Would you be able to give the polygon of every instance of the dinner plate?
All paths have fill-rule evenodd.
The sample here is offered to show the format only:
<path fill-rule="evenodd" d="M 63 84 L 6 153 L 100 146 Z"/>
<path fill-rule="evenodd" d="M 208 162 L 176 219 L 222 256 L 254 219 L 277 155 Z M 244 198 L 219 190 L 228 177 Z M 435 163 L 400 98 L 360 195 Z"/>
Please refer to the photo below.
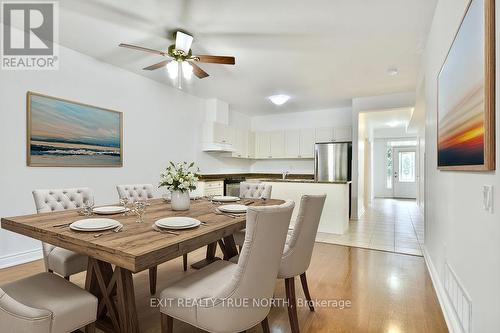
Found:
<path fill-rule="evenodd" d="M 223 212 L 234 213 L 246 213 L 248 207 L 244 205 L 238 204 L 230 204 L 226 205 L 223 205 L 218 207 L 219 210 Z"/>
<path fill-rule="evenodd" d="M 213 201 L 224 202 L 232 202 L 239 201 L 240 199 L 239 197 L 231 196 L 214 196 L 213 199 Z"/>
<path fill-rule="evenodd" d="M 95 214 L 104 215 L 108 215 L 122 213 L 128 210 L 128 209 L 122 206 L 107 206 L 103 207 L 96 207 L 92 210 Z"/>
<path fill-rule="evenodd" d="M 117 221 L 112 219 L 102 218 L 90 218 L 76 221 L 72 223 L 69 227 L 74 230 L 83 231 L 98 231 L 111 229 L 115 228 L 121 224 Z"/>
<path fill-rule="evenodd" d="M 169 218 L 164 218 L 156 221 L 155 223 L 158 227 L 170 229 L 184 229 L 193 228 L 198 226 L 202 223 L 198 220 L 193 218 L 187 217 L 167 217 Z"/>

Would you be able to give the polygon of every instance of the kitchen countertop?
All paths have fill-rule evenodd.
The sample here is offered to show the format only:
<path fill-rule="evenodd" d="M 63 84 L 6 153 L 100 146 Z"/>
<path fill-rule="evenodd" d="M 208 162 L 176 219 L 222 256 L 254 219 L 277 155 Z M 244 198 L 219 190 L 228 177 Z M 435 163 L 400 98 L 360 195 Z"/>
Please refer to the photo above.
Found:
<path fill-rule="evenodd" d="M 272 179 L 274 180 L 283 178 L 281 173 L 221 173 L 219 174 L 201 174 L 200 179 L 202 181 L 206 181 L 211 180 L 209 181 L 223 180 L 227 178 L 235 178 L 258 179 Z M 288 174 L 287 177 L 289 179 L 298 179 L 306 181 L 309 180 L 309 181 L 313 180 L 314 176 L 313 174 Z"/>
<path fill-rule="evenodd" d="M 262 179 L 262 181 L 267 182 L 276 182 L 303 183 L 324 184 L 349 184 L 352 182 L 350 181 L 314 181 L 314 179 Z"/>

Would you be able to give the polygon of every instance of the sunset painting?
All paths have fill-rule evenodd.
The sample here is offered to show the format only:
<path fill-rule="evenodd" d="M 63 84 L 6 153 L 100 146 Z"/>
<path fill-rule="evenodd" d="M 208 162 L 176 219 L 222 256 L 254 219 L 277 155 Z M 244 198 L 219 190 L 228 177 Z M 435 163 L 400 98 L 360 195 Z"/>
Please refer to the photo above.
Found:
<path fill-rule="evenodd" d="M 68 166 L 95 167 L 99 166 L 114 167 L 122 167 L 122 114 L 118 112 L 28 92 L 28 166 L 56 166 L 61 167 Z"/>
<path fill-rule="evenodd" d="M 495 112 L 487 109 L 488 98 L 494 98 L 485 93 L 489 91 L 486 86 L 485 74 L 487 70 L 485 62 L 486 39 L 485 34 L 485 2 L 490 0 L 473 0 L 466 14 L 439 75 L 438 88 L 438 167 L 442 169 L 464 170 L 483 169 L 488 169 L 487 159 L 492 157 L 486 155 L 492 151 L 485 146 L 491 143 L 486 139 L 493 133 L 486 133 L 489 130 L 487 112 Z"/>

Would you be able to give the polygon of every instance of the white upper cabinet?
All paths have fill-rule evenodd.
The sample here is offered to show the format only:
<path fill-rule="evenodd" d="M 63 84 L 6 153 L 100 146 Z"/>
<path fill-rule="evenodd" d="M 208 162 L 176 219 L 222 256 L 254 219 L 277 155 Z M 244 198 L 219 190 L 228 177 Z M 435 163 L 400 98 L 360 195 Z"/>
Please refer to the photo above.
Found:
<path fill-rule="evenodd" d="M 285 157 L 285 132 L 283 131 L 274 131 L 270 133 L 270 158 L 281 158 Z"/>
<path fill-rule="evenodd" d="M 294 158 L 300 158 L 300 139 L 301 131 L 299 130 L 289 130 L 285 131 L 285 157 Z"/>
<path fill-rule="evenodd" d="M 248 137 L 249 133 L 247 130 L 239 129 L 235 129 L 234 132 L 234 136 L 235 138 L 233 148 L 234 148 L 234 152 L 232 154 L 233 157 L 242 158 L 248 158 Z"/>
<path fill-rule="evenodd" d="M 326 127 L 322 128 L 317 128 L 315 132 L 315 141 L 316 143 L 323 142 L 330 142 L 334 141 L 334 128 L 329 127 Z"/>
<path fill-rule="evenodd" d="M 271 154 L 270 145 L 270 133 L 268 132 L 256 132 L 255 135 L 255 158 L 270 158 Z"/>
<path fill-rule="evenodd" d="M 300 130 L 300 141 L 299 150 L 300 152 L 299 157 L 302 158 L 313 158 L 314 154 L 315 136 L 315 130 L 313 129 L 304 129 Z"/>
<path fill-rule="evenodd" d="M 233 144 L 234 138 L 234 133 L 233 129 L 226 125 L 220 123 L 214 122 L 212 123 L 207 123 L 208 129 L 207 128 L 209 135 L 212 130 L 213 142 L 217 143 L 232 144 Z"/>
<path fill-rule="evenodd" d="M 352 127 L 338 127 L 334 129 L 334 141 L 352 141 Z"/>
<path fill-rule="evenodd" d="M 248 133 L 247 158 L 252 158 L 252 159 L 256 157 L 256 137 L 255 132 L 250 132 Z"/>

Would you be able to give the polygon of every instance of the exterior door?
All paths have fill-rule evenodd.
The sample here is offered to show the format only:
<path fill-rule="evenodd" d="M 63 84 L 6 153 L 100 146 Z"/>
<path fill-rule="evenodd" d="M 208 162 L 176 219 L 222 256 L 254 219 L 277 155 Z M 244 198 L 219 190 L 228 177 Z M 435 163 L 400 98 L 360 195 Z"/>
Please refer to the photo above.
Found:
<path fill-rule="evenodd" d="M 393 195 L 396 198 L 416 198 L 417 174 L 416 148 L 406 148 L 402 147 L 400 148 L 394 148 L 393 153 L 393 162 L 394 160 L 393 173 L 394 178 Z"/>

